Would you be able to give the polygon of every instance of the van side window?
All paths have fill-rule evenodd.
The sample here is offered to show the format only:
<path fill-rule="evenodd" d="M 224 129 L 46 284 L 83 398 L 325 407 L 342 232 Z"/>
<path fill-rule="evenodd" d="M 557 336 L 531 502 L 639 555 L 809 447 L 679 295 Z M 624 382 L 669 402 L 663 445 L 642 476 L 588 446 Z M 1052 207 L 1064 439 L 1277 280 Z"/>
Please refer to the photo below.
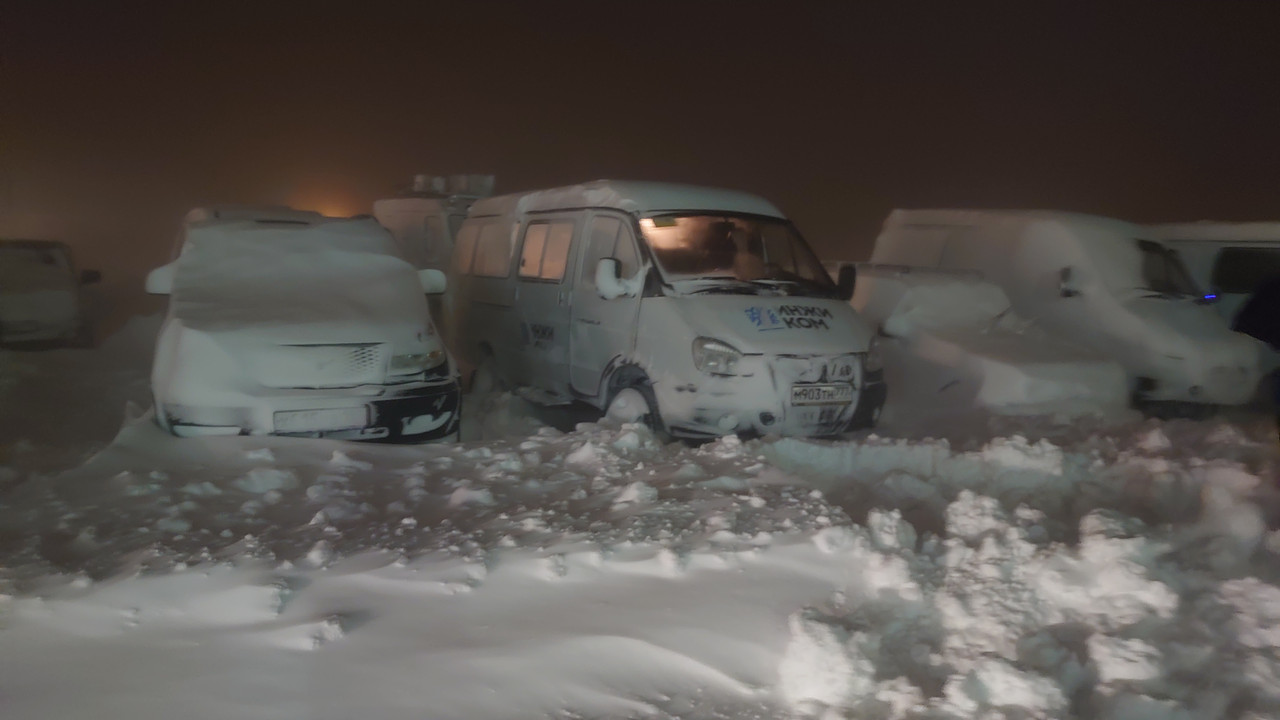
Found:
<path fill-rule="evenodd" d="M 482 226 L 477 237 L 473 273 L 478 276 L 503 278 L 509 275 L 511 261 L 512 237 L 508 224 L 500 222 L 492 222 Z"/>
<path fill-rule="evenodd" d="M 1280 274 L 1280 250 L 1264 248 L 1229 247 L 1222 250 L 1215 263 L 1211 283 L 1220 292 L 1235 294 L 1251 294 L 1267 279 Z"/>
<path fill-rule="evenodd" d="M 532 222 L 526 229 L 520 264 L 520 277 L 559 282 L 564 276 L 574 228 L 572 221 Z"/>
<path fill-rule="evenodd" d="M 592 221 L 588 246 L 583 260 L 581 272 L 581 282 L 588 286 L 595 286 L 595 268 L 601 258 L 614 257 L 619 261 L 621 277 L 632 277 L 638 269 L 639 263 L 634 243 L 630 234 L 618 218 L 607 216 L 595 216 Z"/>
<path fill-rule="evenodd" d="M 453 256 L 453 262 L 452 269 L 455 274 L 470 274 L 472 265 L 478 232 L 478 225 L 470 224 L 462 227 L 458 234 Z"/>
<path fill-rule="evenodd" d="M 540 273 L 543 253 L 545 249 L 549 226 L 545 223 L 534 223 L 527 227 L 525 234 L 519 269 L 519 275 L 523 278 L 538 278 Z"/>

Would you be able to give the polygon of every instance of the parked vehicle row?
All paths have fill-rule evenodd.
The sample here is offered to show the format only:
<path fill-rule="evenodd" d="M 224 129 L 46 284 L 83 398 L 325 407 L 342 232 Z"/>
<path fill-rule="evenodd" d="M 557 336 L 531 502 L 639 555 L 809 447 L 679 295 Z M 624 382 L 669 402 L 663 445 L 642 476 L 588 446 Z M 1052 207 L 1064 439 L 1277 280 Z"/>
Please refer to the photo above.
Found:
<path fill-rule="evenodd" d="M 271 433 L 414 442 L 457 436 L 463 376 L 477 386 L 501 386 L 541 405 L 583 404 L 616 419 L 645 422 L 670 437 L 701 439 L 732 433 L 825 436 L 876 424 L 893 379 L 900 397 L 956 399 L 1013 413 L 1116 402 L 1174 411 L 1247 403 L 1267 365 L 1256 341 L 1228 329 L 1175 249 L 1161 242 L 1168 231 L 1066 212 L 896 210 L 886 221 L 869 263 L 822 263 L 786 215 L 764 198 L 737 191 L 663 183 L 604 181 L 490 198 L 491 176 L 418 177 L 409 192 L 374 203 L 374 217 L 332 218 L 285 208 L 208 208 L 190 213 L 170 262 L 148 276 L 148 291 L 171 296 L 152 375 L 158 422 L 177 435 Z"/>
<path fill-rule="evenodd" d="M 101 276 L 97 270 L 77 270 L 68 247 L 65 243 L 46 240 L 0 240 L 0 345 L 58 344 L 84 347 L 92 344 L 92 326 L 81 297 L 82 286 L 99 282 Z"/>
<path fill-rule="evenodd" d="M 1261 374 L 1258 342 L 1229 328 L 1211 309 L 1176 252 L 1153 238 L 1145 228 L 1111 219 L 1062 212 L 914 210 L 893 212 L 879 235 L 869 264 L 863 265 L 855 307 L 870 311 L 882 276 L 917 269 L 975 272 L 1007 293 L 1010 309 L 1051 335 L 1118 363 L 1126 373 L 1134 403 L 1162 414 L 1246 403 L 1254 396 Z"/>

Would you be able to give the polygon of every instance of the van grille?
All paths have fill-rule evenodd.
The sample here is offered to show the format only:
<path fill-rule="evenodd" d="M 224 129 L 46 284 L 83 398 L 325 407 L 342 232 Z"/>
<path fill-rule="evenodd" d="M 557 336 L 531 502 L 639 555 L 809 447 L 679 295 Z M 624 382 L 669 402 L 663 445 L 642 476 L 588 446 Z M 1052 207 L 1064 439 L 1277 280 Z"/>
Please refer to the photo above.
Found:
<path fill-rule="evenodd" d="M 263 386 L 282 388 L 324 388 L 347 387 L 365 384 L 384 384 L 386 375 L 389 353 L 387 344 L 340 344 L 336 345 L 278 345 L 269 353 L 254 358 L 252 373 Z"/>

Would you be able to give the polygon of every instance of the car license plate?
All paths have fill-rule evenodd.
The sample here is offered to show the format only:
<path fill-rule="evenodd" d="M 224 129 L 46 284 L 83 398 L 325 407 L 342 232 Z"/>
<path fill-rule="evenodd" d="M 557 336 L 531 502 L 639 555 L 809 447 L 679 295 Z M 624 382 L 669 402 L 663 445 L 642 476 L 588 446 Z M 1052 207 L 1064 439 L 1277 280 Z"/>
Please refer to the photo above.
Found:
<path fill-rule="evenodd" d="M 368 413 L 365 406 L 336 408 L 290 411 L 279 411 L 274 413 L 274 425 L 276 433 L 320 431 L 358 428 L 366 426 L 368 422 Z"/>
<path fill-rule="evenodd" d="M 791 404 L 795 406 L 816 405 L 846 405 L 852 402 L 854 397 L 854 390 L 851 384 L 800 384 L 792 386 L 791 395 Z"/>

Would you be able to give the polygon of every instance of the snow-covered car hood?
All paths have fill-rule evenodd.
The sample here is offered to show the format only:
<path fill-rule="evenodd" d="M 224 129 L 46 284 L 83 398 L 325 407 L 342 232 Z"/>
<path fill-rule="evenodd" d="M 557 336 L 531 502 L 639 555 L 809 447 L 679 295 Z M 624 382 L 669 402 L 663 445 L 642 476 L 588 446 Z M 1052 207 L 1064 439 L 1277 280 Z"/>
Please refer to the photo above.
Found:
<path fill-rule="evenodd" d="M 429 317 L 426 300 L 417 274 L 407 262 L 393 256 L 316 246 L 298 248 L 295 243 L 276 241 L 266 244 L 229 238 L 213 247 L 190 246 L 178 261 L 169 313 L 187 328 L 230 339 L 281 344 L 390 342 L 404 346 L 421 346 L 426 340 Z"/>
<path fill-rule="evenodd" d="M 1168 337 L 1167 346 L 1157 350 L 1179 354 L 1186 352 L 1200 352 L 1221 362 L 1244 365 L 1251 365 L 1256 362 L 1258 351 L 1257 344 L 1250 338 L 1231 330 L 1213 310 L 1186 299 L 1150 298 L 1139 297 L 1129 299 L 1123 303 L 1151 329 L 1151 336 L 1159 342 L 1162 336 Z"/>
<path fill-rule="evenodd" d="M 872 336 L 872 328 L 847 302 L 835 299 L 800 297 L 771 297 L 751 295 L 702 295 L 671 298 L 695 335 L 712 337 L 728 342 L 745 354 L 827 354 L 866 351 Z"/>

